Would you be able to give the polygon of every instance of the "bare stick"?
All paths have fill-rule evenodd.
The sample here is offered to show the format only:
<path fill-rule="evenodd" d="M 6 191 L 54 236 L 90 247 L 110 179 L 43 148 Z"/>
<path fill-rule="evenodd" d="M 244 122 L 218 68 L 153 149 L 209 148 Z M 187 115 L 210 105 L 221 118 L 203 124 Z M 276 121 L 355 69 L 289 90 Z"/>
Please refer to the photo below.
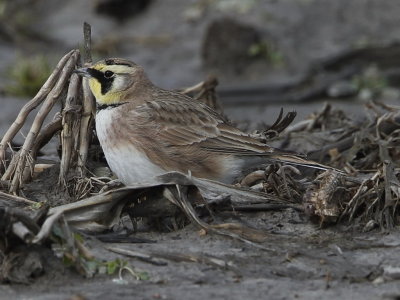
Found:
<path fill-rule="evenodd" d="M 238 272 L 239 270 L 234 266 L 232 262 L 225 261 L 217 257 L 205 254 L 195 254 L 193 253 L 185 254 L 177 252 L 163 252 L 151 251 L 146 253 L 144 252 L 140 252 L 128 249 L 113 247 L 105 247 L 107 250 L 123 255 L 140 259 L 140 260 L 156 265 L 164 265 L 168 264 L 162 259 L 167 259 L 172 261 L 181 262 L 189 262 L 202 263 L 225 269 L 230 269 L 233 271 Z"/>
<path fill-rule="evenodd" d="M 45 126 L 41 131 L 36 139 L 31 151 L 31 160 L 30 165 L 32 166 L 36 163 L 37 154 L 42 147 L 47 144 L 57 131 L 59 131 L 62 129 L 61 120 L 61 114 L 57 113 L 54 117 L 52 121 Z M 24 169 L 23 182 L 26 182 L 30 180 L 33 174 L 32 167 Z"/>
<path fill-rule="evenodd" d="M 83 89 L 83 108 L 80 131 L 79 153 L 78 164 L 82 177 L 84 177 L 85 171 L 85 167 L 87 159 L 88 151 L 92 134 L 92 129 L 94 124 L 95 108 L 95 100 L 90 90 L 89 85 L 87 79 L 84 78 L 82 83 Z M 84 58 L 85 66 L 91 64 L 92 60 L 90 52 L 91 52 L 91 29 L 90 24 L 84 23 L 84 31 L 85 49 L 84 48 L 85 57 Z"/>
<path fill-rule="evenodd" d="M 72 74 L 68 90 L 65 106 L 62 113 L 62 126 L 61 139 L 62 151 L 60 167 L 59 180 L 59 184 L 66 185 L 66 176 L 70 167 L 71 159 L 73 156 L 74 146 L 76 145 L 79 138 L 80 117 L 77 115 L 80 113 L 81 107 L 76 105 L 77 99 L 79 96 L 79 86 L 81 82 L 80 77 L 76 74 Z"/>
<path fill-rule="evenodd" d="M 241 186 L 248 187 L 254 185 L 257 181 L 261 180 L 265 180 L 266 177 L 265 172 L 264 170 L 257 170 L 245 176 L 246 177 L 242 179 L 240 183 Z"/>
<path fill-rule="evenodd" d="M 25 198 L 13 195 L 8 194 L 1 191 L 0 192 L 0 198 L 1 198 L 19 203 L 25 203 L 29 205 L 37 204 L 38 202 L 33 201 Z"/>
<path fill-rule="evenodd" d="M 218 84 L 218 79 L 214 76 L 209 76 L 206 80 L 199 83 L 191 87 L 182 90 L 182 93 L 190 95 L 190 94 L 194 94 L 192 97 L 195 99 L 204 103 L 221 113 L 223 112 L 222 107 L 217 97 L 215 89 Z"/>
<path fill-rule="evenodd" d="M 26 164 L 27 159 L 44 120 L 51 109 L 55 103 L 59 98 L 72 72 L 75 67 L 79 54 L 79 50 L 73 50 L 72 54 L 65 65 L 55 86 L 47 96 L 42 106 L 37 114 L 30 130 L 21 149 L 17 165 L 12 179 L 12 183 L 10 187 L 10 192 L 16 193 L 19 187 L 22 182 L 22 176 L 24 172 L 25 168 L 30 168 Z M 3 178 L 4 181 L 10 178 Z"/>
<path fill-rule="evenodd" d="M 45 126 L 38 136 L 35 143 L 32 148 L 32 156 L 35 160 L 37 156 L 37 154 L 42 147 L 47 144 L 57 131 L 60 131 L 62 128 L 62 117 L 60 113 L 56 113 L 52 121 Z"/>
<path fill-rule="evenodd" d="M 32 241 L 34 237 L 34 235 L 22 222 L 18 221 L 18 222 L 13 223 L 11 227 L 12 232 L 22 240 L 28 244 L 30 244 Z"/>
<path fill-rule="evenodd" d="M 63 57 L 59 62 L 53 72 L 42 87 L 34 98 L 26 104 L 24 106 L 20 111 L 16 119 L 7 131 L 4 136 L 0 143 L 0 163 L 5 163 L 5 153 L 7 148 L 9 144 L 18 132 L 22 127 L 29 113 L 39 105 L 47 96 L 54 86 L 58 78 L 61 71 L 66 63 L 74 53 L 75 50 L 72 50 Z"/>
<path fill-rule="evenodd" d="M 231 230 L 225 230 L 221 226 L 224 224 L 215 225 L 210 225 L 201 220 L 197 215 L 192 205 L 187 198 L 186 191 L 187 193 L 187 187 L 176 185 L 177 190 L 179 195 L 177 197 L 173 194 L 169 188 L 165 188 L 163 193 L 164 197 L 180 207 L 184 212 L 189 219 L 200 227 L 223 236 L 227 236 L 244 242 L 257 248 L 265 250 L 274 252 L 275 251 L 264 246 L 254 242 L 252 240 L 259 242 L 265 239 L 266 235 L 260 231 L 250 229 L 240 225 L 241 224 L 232 224 L 237 227 L 235 231 L 240 227 L 240 234 L 236 233 Z"/>
<path fill-rule="evenodd" d="M 87 159 L 88 151 L 92 134 L 92 129 L 94 124 L 95 108 L 95 101 L 93 96 L 90 90 L 87 79 L 83 78 L 83 110 L 81 122 L 80 133 L 79 154 L 78 165 L 81 171 L 81 176 L 85 175 L 85 167 Z"/>
<path fill-rule="evenodd" d="M 91 27 L 89 23 L 84 22 L 84 29 L 83 27 L 84 33 L 84 53 L 83 58 L 85 63 L 92 63 L 91 50 Z"/>
<path fill-rule="evenodd" d="M 105 247 L 107 250 L 123 255 L 137 258 L 143 261 L 156 265 L 162 266 L 167 264 L 166 262 L 155 257 L 150 253 L 148 253 L 136 251 L 120 248 L 112 247 Z"/>

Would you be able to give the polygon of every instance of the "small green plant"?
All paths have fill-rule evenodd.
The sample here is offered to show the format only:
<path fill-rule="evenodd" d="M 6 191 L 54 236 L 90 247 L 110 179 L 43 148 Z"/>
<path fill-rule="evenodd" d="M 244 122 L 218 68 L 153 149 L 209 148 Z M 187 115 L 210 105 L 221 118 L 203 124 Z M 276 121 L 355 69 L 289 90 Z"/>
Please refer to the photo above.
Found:
<path fill-rule="evenodd" d="M 282 66 L 284 63 L 284 58 L 282 54 L 276 47 L 265 41 L 261 41 L 263 42 L 256 43 L 250 46 L 248 50 L 248 55 L 252 57 L 259 57 L 265 59 L 269 62 L 272 63 L 273 66 L 278 67 Z"/>
<path fill-rule="evenodd" d="M 360 90 L 368 90 L 374 94 L 380 94 L 384 89 L 388 87 L 388 83 L 386 79 L 382 74 L 377 67 L 377 66 L 372 65 L 365 70 L 364 71 L 361 75 L 357 75 L 352 78 L 352 83 Z"/>
<path fill-rule="evenodd" d="M 53 243 L 52 248 L 57 257 L 61 258 L 63 263 L 67 267 L 72 267 L 79 273 L 88 278 L 91 278 L 97 274 L 108 275 L 118 275 L 117 282 L 122 283 L 126 283 L 123 274 L 127 273 L 137 280 L 149 280 L 150 276 L 148 272 L 141 270 L 137 270 L 131 266 L 130 266 L 128 262 L 119 258 L 107 261 L 99 259 L 92 255 L 90 251 L 86 247 L 84 237 L 80 234 L 76 232 L 71 232 L 66 224 L 60 226 L 58 223 L 52 226 L 52 237 Z"/>
<path fill-rule="evenodd" d="M 117 259 L 110 261 L 108 261 L 101 263 L 98 273 L 103 274 L 112 275 L 118 273 L 119 279 L 120 282 L 124 281 L 123 276 L 123 272 L 125 271 L 132 275 L 136 280 L 148 280 L 150 279 L 150 275 L 146 271 L 136 270 L 129 265 L 128 262 L 125 261 L 117 258 Z"/>
<path fill-rule="evenodd" d="M 103 273 L 108 275 L 112 275 L 114 274 L 121 269 L 127 267 L 128 265 L 129 264 L 125 261 L 120 259 L 115 259 L 115 260 L 103 262 L 100 267 L 99 269 L 99 273 Z"/>
<path fill-rule="evenodd" d="M 51 72 L 50 65 L 47 59 L 43 56 L 34 56 L 36 57 L 18 59 L 9 69 L 6 75 L 11 80 L 10 84 L 5 86 L 4 91 L 9 95 L 21 97 L 33 97 L 37 93 L 48 77 Z"/>

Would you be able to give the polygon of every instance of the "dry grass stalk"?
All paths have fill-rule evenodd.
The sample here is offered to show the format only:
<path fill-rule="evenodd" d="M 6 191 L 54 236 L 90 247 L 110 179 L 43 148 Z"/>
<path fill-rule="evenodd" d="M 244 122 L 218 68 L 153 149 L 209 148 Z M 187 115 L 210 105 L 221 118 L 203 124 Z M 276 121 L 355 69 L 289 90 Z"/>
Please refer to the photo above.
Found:
<path fill-rule="evenodd" d="M 325 223 L 336 222 L 340 214 L 339 199 L 335 199 L 334 195 L 337 190 L 341 184 L 341 176 L 339 173 L 332 170 L 328 170 L 320 175 L 317 179 L 321 181 L 318 188 L 314 190 L 314 187 L 308 190 L 305 196 L 305 201 L 306 211 L 312 216 L 318 216 L 321 227 Z"/>
<path fill-rule="evenodd" d="M 5 163 L 5 153 L 9 144 L 18 132 L 22 127 L 25 122 L 27 117 L 31 111 L 35 109 L 47 96 L 54 87 L 58 79 L 60 74 L 63 70 L 65 65 L 76 52 L 76 50 L 72 50 L 63 57 L 59 62 L 53 72 L 34 98 L 26 104 L 24 106 L 20 111 L 16 119 L 7 131 L 2 139 L 0 143 L 0 163 Z"/>
<path fill-rule="evenodd" d="M 92 129 L 94 124 L 95 108 L 95 100 L 93 96 L 90 91 L 87 80 L 83 78 L 83 106 L 82 117 L 80 121 L 80 130 L 79 135 L 80 139 L 79 144 L 79 152 L 78 165 L 81 173 L 81 177 L 84 177 L 86 172 L 85 168 L 88 154 L 89 145 L 91 140 L 92 134 Z"/>
<path fill-rule="evenodd" d="M 73 70 L 74 69 L 79 58 L 79 50 L 73 50 L 71 55 L 63 66 L 58 78 L 57 82 L 51 91 L 48 93 L 44 102 L 36 116 L 34 121 L 22 147 L 18 155 L 13 157 L 11 165 L 15 163 L 15 167 L 11 173 L 7 173 L 7 177 L 3 176 L 3 180 L 11 180 L 11 185 L 9 191 L 16 194 L 23 181 L 23 175 L 26 170 L 32 170 L 33 168 L 34 161 L 31 156 L 31 152 L 44 120 L 56 102 L 61 96 L 64 90 Z"/>
<path fill-rule="evenodd" d="M 348 216 L 349 220 L 353 220 L 355 213 L 359 207 L 359 203 L 360 201 L 365 195 L 368 190 L 368 184 L 373 180 L 371 179 L 366 179 L 359 185 L 350 201 L 347 204 L 344 211 L 342 213 L 340 218 L 345 218 L 343 217 Z"/>
<path fill-rule="evenodd" d="M 248 187 L 252 186 L 261 180 L 265 180 L 266 178 L 265 171 L 263 170 L 257 170 L 250 173 L 243 178 L 240 183 L 240 186 L 244 187 Z"/>
<path fill-rule="evenodd" d="M 23 182 L 28 182 L 32 178 L 35 168 L 35 162 L 39 151 L 44 145 L 48 143 L 55 133 L 61 130 L 61 113 L 56 113 L 52 121 L 45 126 L 43 128 L 38 135 L 35 142 L 32 146 L 32 150 L 27 156 L 27 160 L 28 162 L 23 174 L 22 179 Z M 9 168 L 5 174 L 6 175 L 12 174 L 11 170 L 15 171 L 16 163 L 17 165 L 18 160 L 15 160 L 13 167 Z M 19 151 L 16 155 L 20 155 Z"/>
<path fill-rule="evenodd" d="M 88 153 L 89 147 L 92 136 L 94 122 L 94 118 L 96 111 L 96 105 L 94 97 L 91 92 L 89 86 L 88 81 L 85 77 L 82 81 L 83 97 L 83 104 L 82 117 L 80 122 L 79 143 L 79 150 L 78 165 L 80 172 L 81 177 L 85 177 L 86 169 L 85 169 Z M 90 24 L 84 23 L 84 60 L 85 66 L 92 64 L 91 51 L 91 29 Z"/>
<path fill-rule="evenodd" d="M 62 129 L 62 117 L 61 113 L 56 113 L 52 121 L 45 126 L 41 131 L 38 136 L 36 141 L 32 149 L 32 156 L 36 159 L 38 153 L 41 148 L 50 141 L 50 140 L 54 135 L 54 134 Z"/>
<path fill-rule="evenodd" d="M 385 160 L 383 166 L 383 174 L 385 181 L 385 196 L 384 207 L 381 214 L 380 221 L 381 227 L 385 227 L 388 229 L 393 229 L 395 225 L 396 216 L 396 212 L 400 199 L 400 182 L 397 178 L 394 166 L 392 162 L 388 160 Z"/>
<path fill-rule="evenodd" d="M 257 243 L 263 241 L 268 237 L 265 233 L 259 230 L 249 228 L 243 225 L 239 224 L 226 224 L 210 225 L 201 220 L 197 215 L 192 205 L 187 197 L 188 192 L 188 188 L 186 186 L 176 185 L 176 190 L 166 187 L 164 190 L 164 196 L 183 210 L 187 216 L 191 221 L 207 231 L 215 233 L 220 235 L 229 237 L 243 242 L 250 245 L 267 251 L 271 251 L 272 250 L 261 245 Z"/>
<path fill-rule="evenodd" d="M 13 195 L 8 194 L 1 191 L 0 192 L 0 199 L 4 199 L 8 201 L 11 201 L 19 203 L 24 203 L 28 205 L 33 205 L 38 203 L 35 201 L 30 200 L 19 196 Z"/>
<path fill-rule="evenodd" d="M 62 152 L 60 165 L 59 184 L 66 187 L 67 183 L 67 174 L 71 164 L 75 157 L 77 157 L 77 153 L 75 151 L 77 143 L 78 145 L 80 122 L 80 115 L 81 106 L 79 105 L 80 95 L 79 95 L 81 79 L 78 75 L 74 74 L 71 77 L 64 109 L 62 113 L 62 125 L 61 138 Z"/>
<path fill-rule="evenodd" d="M 110 251 L 123 255 L 136 258 L 151 263 L 155 265 L 166 265 L 166 263 L 159 258 L 179 262 L 193 262 L 207 264 L 216 267 L 225 269 L 229 269 L 233 271 L 238 272 L 239 271 L 234 264 L 213 256 L 201 254 L 187 253 L 185 254 L 177 252 L 168 252 L 152 251 L 144 253 L 144 252 L 133 251 L 128 249 L 112 247 L 105 247 Z"/>
<path fill-rule="evenodd" d="M 196 100 L 200 101 L 204 103 L 218 112 L 222 114 L 223 110 L 217 96 L 216 89 L 218 82 L 217 78 L 213 76 L 209 76 L 206 80 L 199 83 L 191 87 L 181 90 L 181 92 L 188 95 L 193 97 Z"/>

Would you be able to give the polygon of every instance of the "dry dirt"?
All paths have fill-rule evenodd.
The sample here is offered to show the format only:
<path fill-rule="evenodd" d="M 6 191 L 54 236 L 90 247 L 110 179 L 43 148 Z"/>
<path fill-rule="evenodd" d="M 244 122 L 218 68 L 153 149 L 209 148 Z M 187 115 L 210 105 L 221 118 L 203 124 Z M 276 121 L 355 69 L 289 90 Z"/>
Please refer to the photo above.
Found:
<path fill-rule="evenodd" d="M 264 244 L 271 251 L 261 250 L 223 237 L 212 235 L 200 236 L 198 230 L 191 225 L 177 232 L 162 234 L 154 232 L 137 234 L 137 236 L 149 238 L 157 242 L 149 244 L 113 244 L 112 246 L 144 252 L 148 251 L 176 252 L 184 254 L 197 254 L 219 258 L 229 263 L 230 270 L 199 263 L 179 262 L 168 261 L 166 266 L 156 266 L 133 259 L 124 258 L 137 270 L 149 272 L 149 280 L 138 281 L 124 272 L 125 283 L 117 280 L 117 275 L 111 276 L 99 275 L 91 279 L 84 279 L 79 275 L 69 270 L 63 270 L 54 259 L 48 263 L 57 268 L 38 279 L 31 285 L 1 285 L 1 299 L 67 299 L 78 294 L 88 299 L 209 299 L 376 299 L 397 299 L 400 291 L 397 281 L 400 255 L 398 251 L 399 243 L 399 233 L 388 234 L 376 233 L 361 234 L 348 231 L 344 228 L 320 229 L 299 213 L 289 209 L 282 212 L 248 214 L 235 216 L 274 233 Z M 103 245 L 93 240 L 89 244 L 95 248 L 94 253 L 103 258 L 113 259 L 117 256 L 105 250 Z"/>
<path fill-rule="evenodd" d="M 234 267 L 225 269 L 200 263 L 166 261 L 168 265 L 158 266 L 124 257 L 134 269 L 148 272 L 150 279 L 138 281 L 124 272 L 124 282 L 116 280 L 118 276 L 98 275 L 88 280 L 61 265 L 60 261 L 45 253 L 49 271 L 29 285 L 0 285 L 0 299 L 69 299 L 76 294 L 88 299 L 316 299 L 399 299 L 400 295 L 400 235 L 397 227 L 391 234 L 378 231 L 363 233 L 361 228 L 338 226 L 321 229 L 304 215 L 292 209 L 282 211 L 273 212 L 237 214 L 226 216 L 226 220 L 239 220 L 271 232 L 269 239 L 263 244 L 269 251 L 256 248 L 238 241 L 215 235 L 201 235 L 193 224 L 173 233 L 141 232 L 136 236 L 148 238 L 157 242 L 146 244 L 120 244 L 112 246 L 140 251 L 170 251 L 188 254 L 210 255 L 230 263 Z M 47 17 L 35 22 L 37 30 L 49 29 L 49 37 L 61 39 L 53 53 L 64 53 L 81 41 L 81 24 L 84 19 L 92 23 L 95 40 L 119 30 L 122 35 L 132 35 L 137 40 L 143 37 L 155 37 L 162 45 L 142 43 L 127 44 L 111 54 L 132 58 L 144 65 L 153 79 L 161 86 L 174 88 L 193 84 L 204 77 L 198 52 L 201 36 L 208 20 L 224 14 L 219 11 L 210 11 L 204 20 L 181 27 L 176 11 L 182 16 L 188 6 L 185 1 L 155 1 L 155 7 L 144 15 L 127 23 L 122 27 L 109 20 L 94 17 L 85 1 L 71 1 L 65 6 L 63 1 L 56 1 L 48 7 Z M 270 72 L 265 78 L 254 80 L 289 81 L 308 67 L 310 62 L 349 47 L 356 43 L 386 43 L 398 39 L 398 1 L 351 1 L 332 1 L 264 1 L 264 9 L 269 12 L 252 19 L 245 14 L 239 15 L 239 19 L 255 23 L 267 20 L 264 28 L 276 40 L 290 60 L 290 69 Z M 299 112 L 297 122 L 323 105 L 317 102 L 305 104 L 268 104 L 243 108 L 225 105 L 227 115 L 238 121 L 250 120 L 251 128 L 266 120 L 271 121 L 281 107 Z M 0 137 L 24 103 L 17 99 L 1 97 L 0 102 Z M 93 239 L 89 242 L 97 256 L 109 260 L 119 256 L 104 249 L 104 245 Z M 0 69 L 5 70 L 6 62 L 15 58 L 15 48 L 9 45 L 2 45 Z M 339 106 L 356 113 L 360 112 L 360 102 L 339 102 Z M 54 143 L 44 151 L 47 156 L 55 157 Z M 221 84 L 228 86 L 236 83 L 227 79 Z M 160 17 L 149 18 L 150 13 Z"/>

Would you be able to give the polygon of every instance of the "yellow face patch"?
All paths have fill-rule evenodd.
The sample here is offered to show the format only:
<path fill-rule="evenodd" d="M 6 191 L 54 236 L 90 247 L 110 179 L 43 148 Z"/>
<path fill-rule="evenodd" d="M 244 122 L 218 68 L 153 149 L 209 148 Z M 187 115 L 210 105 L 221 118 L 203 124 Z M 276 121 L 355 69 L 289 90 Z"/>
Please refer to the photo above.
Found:
<path fill-rule="evenodd" d="M 94 78 L 90 78 L 89 81 L 89 86 L 97 102 L 102 105 L 104 104 L 107 105 L 114 104 L 119 102 L 121 92 L 114 92 L 110 91 L 105 94 L 101 94 L 101 86 L 100 82 L 96 79 Z"/>
<path fill-rule="evenodd" d="M 97 70 L 99 74 L 93 75 L 89 80 L 89 86 L 98 103 L 102 105 L 108 105 L 120 102 L 122 90 L 118 90 L 118 85 L 117 87 L 113 86 L 115 80 L 117 80 L 116 77 L 130 72 L 132 70 L 128 67 L 123 65 L 106 65 L 102 63 L 98 63 L 91 67 L 91 69 Z M 102 79 L 102 73 L 107 71 L 111 71 L 115 74 L 113 79 L 107 82 L 107 78 Z M 105 85 L 108 85 L 106 89 L 105 90 Z M 120 80 L 117 81 L 120 82 Z"/>

